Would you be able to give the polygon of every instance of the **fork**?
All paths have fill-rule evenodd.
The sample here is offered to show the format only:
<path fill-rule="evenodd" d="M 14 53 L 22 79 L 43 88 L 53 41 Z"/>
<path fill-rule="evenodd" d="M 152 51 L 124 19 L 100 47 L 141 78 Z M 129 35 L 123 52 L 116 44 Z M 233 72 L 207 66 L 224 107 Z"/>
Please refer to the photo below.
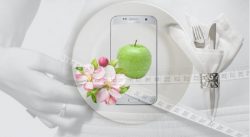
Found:
<path fill-rule="evenodd" d="M 198 48 L 205 48 L 205 40 L 203 32 L 200 26 L 198 25 L 196 26 L 192 26 L 193 37 L 194 39 L 194 43 L 197 49 Z"/>

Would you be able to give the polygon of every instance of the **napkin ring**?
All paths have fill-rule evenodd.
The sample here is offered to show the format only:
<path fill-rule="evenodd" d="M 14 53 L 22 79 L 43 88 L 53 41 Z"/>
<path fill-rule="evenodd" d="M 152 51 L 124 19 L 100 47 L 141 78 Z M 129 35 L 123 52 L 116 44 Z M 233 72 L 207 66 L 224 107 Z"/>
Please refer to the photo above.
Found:
<path fill-rule="evenodd" d="M 220 82 L 219 77 L 219 73 L 204 73 L 200 74 L 201 82 L 200 80 L 201 84 L 201 88 L 219 88 Z"/>

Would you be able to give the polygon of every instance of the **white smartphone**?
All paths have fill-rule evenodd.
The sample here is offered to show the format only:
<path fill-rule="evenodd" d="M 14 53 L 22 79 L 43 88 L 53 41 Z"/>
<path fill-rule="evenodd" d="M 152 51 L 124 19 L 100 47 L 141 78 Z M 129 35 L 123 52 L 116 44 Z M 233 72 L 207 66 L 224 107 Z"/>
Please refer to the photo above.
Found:
<path fill-rule="evenodd" d="M 110 58 L 112 59 L 117 58 L 119 50 L 125 46 L 138 44 L 143 46 L 148 49 L 151 55 L 151 64 L 145 76 L 138 78 L 129 78 L 129 82 L 130 88 L 127 92 L 133 92 L 138 90 L 149 93 L 150 96 L 147 97 L 149 101 L 148 103 L 143 102 L 137 99 L 131 97 L 127 95 L 122 96 L 117 102 L 117 105 L 149 105 L 154 103 L 157 99 L 157 64 L 158 66 L 157 59 L 157 21 L 155 17 L 147 15 L 119 15 L 115 16 L 111 19 L 110 26 Z M 142 63 L 132 64 L 138 67 L 142 67 L 149 60 L 141 61 Z M 151 78 L 156 78 L 153 82 Z M 151 79 L 149 82 L 147 79 Z"/>

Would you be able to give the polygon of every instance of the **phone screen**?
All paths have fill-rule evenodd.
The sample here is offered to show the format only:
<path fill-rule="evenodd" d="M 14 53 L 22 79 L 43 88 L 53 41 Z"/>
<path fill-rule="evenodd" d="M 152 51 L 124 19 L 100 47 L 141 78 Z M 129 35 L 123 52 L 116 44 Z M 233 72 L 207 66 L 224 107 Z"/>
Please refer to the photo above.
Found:
<path fill-rule="evenodd" d="M 128 60 L 130 59 L 132 64 L 130 64 L 132 68 L 136 68 L 140 70 L 142 68 L 149 64 L 148 54 L 145 53 L 143 48 L 146 48 L 150 53 L 151 63 L 148 70 L 146 71 L 144 76 L 140 77 L 136 77 L 136 78 L 128 76 L 128 81 L 130 88 L 128 92 L 132 92 L 138 90 L 149 93 L 148 99 L 149 97 L 150 103 L 146 103 L 126 95 L 122 96 L 117 102 L 118 105 L 127 104 L 152 104 L 156 101 L 157 93 L 157 80 L 151 81 L 147 81 L 148 78 L 152 79 L 152 77 L 157 78 L 157 20 L 152 16 L 139 16 L 141 15 L 133 16 L 126 16 L 122 15 L 120 16 L 116 16 L 111 19 L 110 28 L 111 28 L 110 33 L 110 58 L 113 59 L 118 58 L 121 48 L 123 51 L 121 56 L 127 56 Z M 133 64 L 133 60 L 129 57 L 130 53 L 134 51 L 138 53 L 134 57 L 136 61 L 137 56 L 143 56 L 140 61 Z M 130 69 L 129 70 L 132 76 L 137 75 L 136 70 Z M 137 44 L 144 47 L 140 50 L 136 50 L 133 46 L 137 46 Z M 122 60 L 118 60 L 118 65 L 124 61 Z M 123 47 L 128 47 L 124 49 Z M 125 67 L 130 67 L 129 65 Z"/>

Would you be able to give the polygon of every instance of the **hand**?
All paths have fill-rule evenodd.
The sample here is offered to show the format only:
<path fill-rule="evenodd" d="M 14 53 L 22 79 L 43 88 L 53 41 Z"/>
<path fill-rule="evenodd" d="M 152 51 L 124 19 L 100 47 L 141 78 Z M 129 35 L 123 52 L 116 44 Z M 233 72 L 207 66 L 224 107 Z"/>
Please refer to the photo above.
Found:
<path fill-rule="evenodd" d="M 75 124 L 82 122 L 89 118 L 91 115 L 91 110 L 82 99 L 74 86 L 68 84 L 72 84 L 73 78 L 72 80 L 71 65 L 58 61 L 40 53 L 19 48 L 0 48 L 0 88 L 8 94 L 13 97 L 22 104 L 29 109 L 29 111 L 37 116 L 44 121 L 54 124 L 61 128 L 68 129 Z M 64 116 L 60 117 L 59 114 L 65 103 L 66 105 L 66 112 Z M 50 78 L 45 74 L 50 74 L 54 76 L 54 78 Z"/>

